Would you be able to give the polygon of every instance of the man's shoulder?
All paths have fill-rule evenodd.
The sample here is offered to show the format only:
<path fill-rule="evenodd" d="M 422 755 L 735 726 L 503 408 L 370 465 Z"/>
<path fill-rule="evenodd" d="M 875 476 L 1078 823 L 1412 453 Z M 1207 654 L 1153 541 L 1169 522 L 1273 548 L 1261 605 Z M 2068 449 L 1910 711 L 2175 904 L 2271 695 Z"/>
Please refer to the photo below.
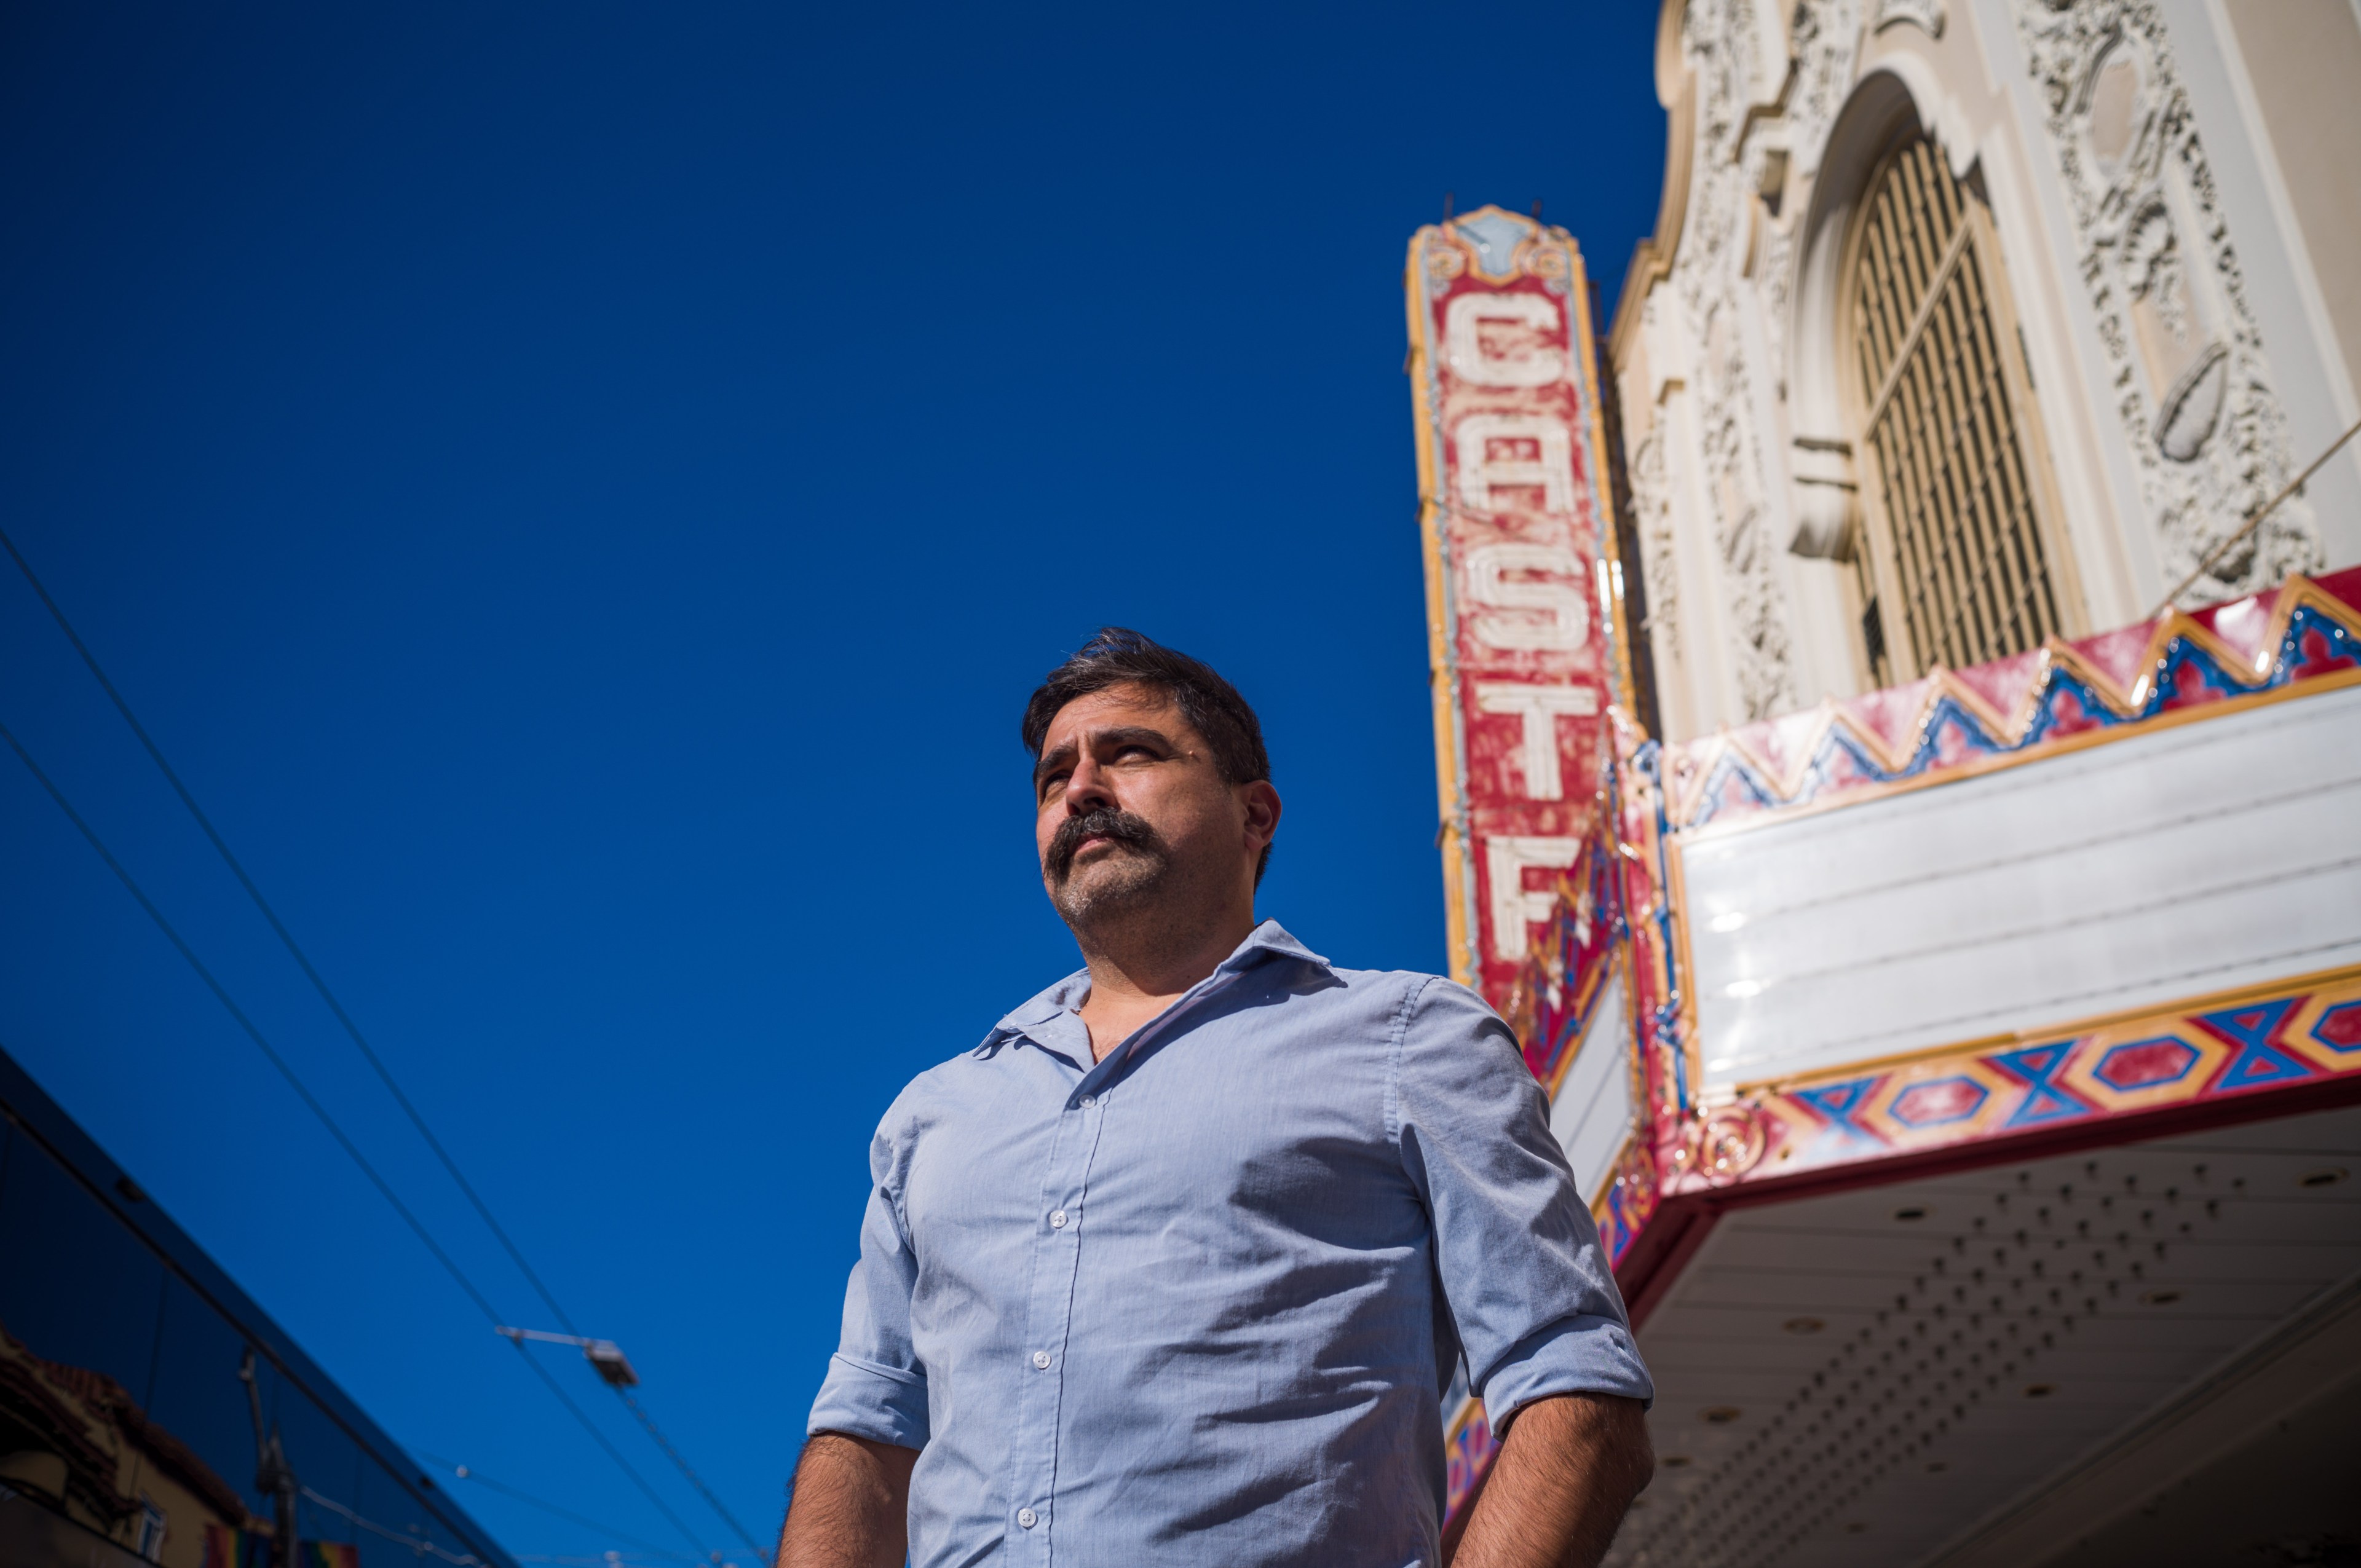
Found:
<path fill-rule="evenodd" d="M 1447 977 L 1420 970 L 1390 969 L 1356 969 L 1324 962 L 1304 966 L 1275 986 L 1295 1029 L 1309 1028 L 1318 1035 L 1339 1040 L 1388 1036 L 1397 1048 L 1422 1050 L 1496 1035 L 1510 1038 L 1506 1025 L 1480 994 Z"/>
<path fill-rule="evenodd" d="M 989 1040 L 984 1047 L 972 1047 L 921 1070 L 906 1080 L 882 1114 L 873 1134 L 881 1146 L 906 1151 L 932 1129 L 961 1124 L 974 1117 L 994 1115 L 993 1102 L 1002 1093 L 1001 1076 L 986 1065 L 1007 1048 L 1003 1045 L 996 1051 Z"/>
<path fill-rule="evenodd" d="M 1323 1029 L 1340 1025 L 1344 1033 L 1364 1036 L 1380 1031 L 1391 1037 L 1401 1069 L 1424 1077 L 1439 1068 L 1448 1076 L 1524 1069 L 1521 1049 L 1512 1030 L 1480 992 L 1446 976 L 1404 970 L 1352 970 L 1331 965 L 1322 977 L 1329 983 L 1312 991 L 1338 1010 L 1320 1021 Z"/>
<path fill-rule="evenodd" d="M 995 1071 L 1029 1038 L 1037 1038 L 1055 1018 L 1081 998 L 1074 992 L 1086 984 L 1086 976 L 1082 971 L 1052 984 L 1006 1014 L 975 1042 L 924 1069 L 908 1080 L 896 1102 L 897 1108 L 905 1102 L 922 1103 L 931 1097 L 971 1094 L 977 1075 Z M 1053 1039 L 1057 1032 L 1053 1027 L 1046 1031 Z"/>
<path fill-rule="evenodd" d="M 1491 1008 L 1477 992 L 1444 975 L 1411 970 L 1355 969 L 1328 964 L 1325 971 L 1342 984 L 1343 991 L 1359 1001 L 1394 1004 L 1423 1010 L 1437 1003 L 1454 1011 L 1470 1009 L 1489 1013 Z"/>
<path fill-rule="evenodd" d="M 1352 984 L 1417 992 L 1437 986 L 1464 991 L 1467 989 L 1444 975 L 1422 970 L 1398 969 L 1357 969 L 1331 964 L 1330 972 Z"/>
<path fill-rule="evenodd" d="M 956 1096 L 966 1092 L 978 1072 L 997 1064 L 1001 1057 L 1015 1047 L 1016 1036 L 1005 1027 L 997 1027 L 978 1045 L 970 1046 L 918 1071 L 906 1082 L 895 1104 L 905 1102 L 919 1102 L 946 1094 Z"/>

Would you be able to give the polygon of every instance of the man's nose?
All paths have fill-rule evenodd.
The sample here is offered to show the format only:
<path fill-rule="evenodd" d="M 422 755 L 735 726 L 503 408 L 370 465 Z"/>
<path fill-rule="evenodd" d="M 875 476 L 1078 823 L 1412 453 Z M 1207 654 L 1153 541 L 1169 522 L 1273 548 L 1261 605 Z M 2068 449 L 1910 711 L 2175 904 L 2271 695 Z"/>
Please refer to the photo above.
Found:
<path fill-rule="evenodd" d="M 1073 772 L 1068 779 L 1062 800 L 1071 815 L 1081 815 L 1115 804 L 1110 775 L 1086 752 L 1078 759 Z"/>

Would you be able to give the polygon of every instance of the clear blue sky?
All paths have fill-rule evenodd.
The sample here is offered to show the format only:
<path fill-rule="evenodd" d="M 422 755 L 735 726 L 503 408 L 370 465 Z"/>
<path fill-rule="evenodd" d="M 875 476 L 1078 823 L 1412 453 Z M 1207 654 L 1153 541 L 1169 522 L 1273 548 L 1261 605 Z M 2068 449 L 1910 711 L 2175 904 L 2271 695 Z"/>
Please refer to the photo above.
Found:
<path fill-rule="evenodd" d="M 627 1347 L 652 1409 L 757 1535 L 768 1536 L 834 1332 L 875 1121 L 897 1088 L 1075 961 L 1033 872 L 1018 708 L 1038 675 L 1103 622 L 1126 623 L 1213 661 L 1260 707 L 1288 810 L 1263 907 L 1340 962 L 1434 969 L 1444 961 L 1400 270 L 1406 239 L 1444 201 L 1531 205 L 1576 231 L 1609 300 L 1657 203 L 1664 132 L 1651 79 L 1654 4 L 1126 7 L 126 6 L 80 0 L 0 14 L 0 514 L 209 810 L 577 1321 Z M 0 755 L 0 1039 L 386 1427 L 405 1441 L 670 1548 L 679 1541 L 522 1368 L 334 1146 L 17 765 Z M 544 1317 L 289 963 L 13 571 L 0 577 L 0 710 L 512 1320 Z M 467 1505 L 517 1552 L 590 1555 L 620 1542 L 465 1485 Z M 709 1545 L 745 1553 L 620 1418 L 614 1433 Z M 588 1369 L 553 1351 L 555 1371 L 596 1400 Z"/>

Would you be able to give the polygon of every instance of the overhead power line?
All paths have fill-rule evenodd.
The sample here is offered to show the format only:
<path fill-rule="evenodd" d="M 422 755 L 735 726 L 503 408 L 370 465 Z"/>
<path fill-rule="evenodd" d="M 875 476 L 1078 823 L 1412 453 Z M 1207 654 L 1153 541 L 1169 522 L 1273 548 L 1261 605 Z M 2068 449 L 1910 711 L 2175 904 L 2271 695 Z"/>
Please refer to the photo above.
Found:
<path fill-rule="evenodd" d="M 0 542 L 132 732 L 316 992 L 445 1170 L 534 1290 L 571 1332 L 574 1328 L 564 1310 L 430 1126 L 187 787 L 4 528 L 0 528 Z"/>
<path fill-rule="evenodd" d="M 660 1557 L 677 1558 L 682 1554 L 664 1549 L 601 1522 L 488 1476 L 473 1466 L 464 1464 L 412 1445 L 412 1453 L 452 1472 L 457 1478 L 468 1481 L 552 1515 L 589 1529 L 622 1543 Z"/>
<path fill-rule="evenodd" d="M 0 723 L 0 740 L 5 740 L 73 825 L 256 1046 L 374 1186 L 481 1311 L 497 1318 L 488 1300 L 347 1135 L 97 834 L 5 723 Z"/>
<path fill-rule="evenodd" d="M 579 1333 L 574 1322 L 431 1127 L 171 765 L 5 528 L 0 528 L 0 542 L 132 732 L 318 994 L 445 1170 L 535 1292 L 569 1333 Z M 660 1430 L 641 1405 L 619 1386 L 614 1390 L 651 1438 L 720 1519 L 759 1556 L 768 1561 L 765 1552 Z M 261 1037 L 207 974 L 207 981 L 260 1045 Z M 404 1209 L 404 1215 L 457 1277 L 456 1269 Z M 466 1288 L 497 1327 L 500 1320 L 470 1284 Z M 399 1210 L 400 1202 L 372 1170 L 371 1177 Z M 294 1076 L 265 1044 L 264 1048 L 292 1083 Z M 128 887 L 131 879 L 108 857 Z M 183 944 L 182 952 L 193 966 L 198 962 Z M 105 853 L 85 825 L 84 835 Z M 148 912 L 162 925 L 162 917 L 150 904 Z M 358 1151 L 346 1143 L 347 1151 L 359 1162 Z M 325 1120 L 325 1114 L 313 1101 L 313 1109 Z M 65 798 L 50 786 L 61 807 Z M 17 753 L 32 765 L 20 745 Z"/>
<path fill-rule="evenodd" d="M 667 1455 L 713 1509 L 762 1561 L 768 1562 L 768 1554 L 728 1509 L 659 1429 L 650 1415 L 628 1391 L 618 1386 L 614 1390 L 652 1439 Z"/>
<path fill-rule="evenodd" d="M 68 798 L 5 723 L 0 721 L 0 734 L 67 817 L 277 1071 L 480 1311 L 497 1326 L 500 1319 L 485 1296 L 367 1157 Z M 676 1530 L 703 1553 L 704 1544 L 541 1365 L 518 1345 L 525 1363 Z"/>
<path fill-rule="evenodd" d="M 413 1534 L 397 1531 L 364 1517 L 346 1506 L 328 1497 L 307 1486 L 302 1488 L 302 1495 L 316 1506 L 343 1518 L 351 1525 L 408 1548 L 417 1557 L 431 1555 L 456 1568 L 491 1568 L 473 1553 L 456 1554 L 442 1546 Z"/>

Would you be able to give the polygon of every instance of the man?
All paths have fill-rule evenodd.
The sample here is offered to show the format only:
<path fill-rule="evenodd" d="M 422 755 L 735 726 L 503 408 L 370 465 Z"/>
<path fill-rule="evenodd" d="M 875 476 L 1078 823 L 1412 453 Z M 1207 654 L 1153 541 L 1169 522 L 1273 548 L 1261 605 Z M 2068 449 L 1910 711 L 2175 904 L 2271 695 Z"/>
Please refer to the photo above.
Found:
<path fill-rule="evenodd" d="M 1257 718 L 1232 686 L 1201 662 L 1110 628 L 1049 675 L 1026 709 L 1043 882 L 1087 966 L 1006 1015 L 976 1049 L 918 1076 L 887 1113 L 871 1146 L 873 1182 L 838 1353 L 810 1416 L 777 1568 L 884 1568 L 987 1563 L 1139 1568 L 1166 1564 L 1435 1565 L 1444 1467 L 1439 1395 L 1463 1363 L 1505 1443 L 1456 1552 L 1457 1568 L 1596 1564 L 1653 1464 L 1641 1414 L 1653 1391 L 1533 1080 L 1507 1026 L 1471 992 L 1431 976 L 1336 969 L 1253 909 L 1280 812 Z"/>

